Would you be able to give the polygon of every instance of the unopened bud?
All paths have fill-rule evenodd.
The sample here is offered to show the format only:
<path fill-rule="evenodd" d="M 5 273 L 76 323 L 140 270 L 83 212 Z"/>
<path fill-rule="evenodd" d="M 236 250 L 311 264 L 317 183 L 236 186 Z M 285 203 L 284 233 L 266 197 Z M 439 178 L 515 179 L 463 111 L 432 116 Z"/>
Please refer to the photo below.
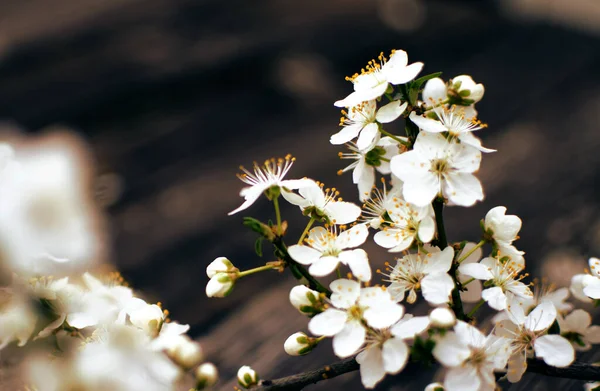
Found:
<path fill-rule="evenodd" d="M 218 257 L 212 262 L 207 266 L 206 272 L 208 277 L 211 278 L 216 274 L 220 272 L 233 272 L 238 269 L 225 257 Z"/>
<path fill-rule="evenodd" d="M 286 353 L 292 356 L 298 356 L 308 354 L 316 346 L 317 342 L 315 338 L 308 337 L 304 332 L 298 332 L 288 337 L 284 344 L 284 349 Z"/>
<path fill-rule="evenodd" d="M 239 385 L 245 388 L 249 388 L 254 385 L 258 384 L 259 378 L 257 372 L 249 366 L 243 366 L 238 370 L 237 377 Z"/>
<path fill-rule="evenodd" d="M 186 335 L 181 335 L 174 338 L 170 344 L 166 349 L 167 354 L 175 363 L 184 368 L 187 369 L 191 368 L 199 364 L 203 358 L 203 353 L 199 343 L 192 340 Z"/>
<path fill-rule="evenodd" d="M 140 307 L 129 312 L 129 318 L 131 323 L 135 326 L 145 331 L 149 336 L 154 337 L 159 333 L 165 318 L 163 310 L 158 305 L 143 303 Z M 144 301 L 140 299 L 140 301 Z"/>
<path fill-rule="evenodd" d="M 227 273 L 219 272 L 212 277 L 208 283 L 206 287 L 206 295 L 209 297 L 217 297 L 222 298 L 228 296 L 231 292 L 234 286 L 234 282 L 235 280 L 233 276 Z"/>
<path fill-rule="evenodd" d="M 211 363 L 204 363 L 196 368 L 194 372 L 196 380 L 196 389 L 200 390 L 201 389 L 213 386 L 217 382 L 218 378 L 218 371 L 215 365 Z"/>
<path fill-rule="evenodd" d="M 291 289 L 289 297 L 291 304 L 303 314 L 313 316 L 323 311 L 323 302 L 321 297 L 318 292 L 310 289 L 303 285 L 298 285 Z"/>
<path fill-rule="evenodd" d="M 476 103 L 481 100 L 484 94 L 484 88 L 483 84 L 479 83 L 475 83 L 471 76 L 467 75 L 461 75 L 452 79 L 452 86 L 460 96 Z"/>
<path fill-rule="evenodd" d="M 444 388 L 442 383 L 436 382 L 437 383 L 432 383 L 426 386 L 425 390 L 423 391 L 444 391 Z"/>
<path fill-rule="evenodd" d="M 447 308 L 441 307 L 440 308 L 436 308 L 431 312 L 429 316 L 430 320 L 430 326 L 438 328 L 450 328 L 456 324 L 456 318 L 452 310 Z"/>

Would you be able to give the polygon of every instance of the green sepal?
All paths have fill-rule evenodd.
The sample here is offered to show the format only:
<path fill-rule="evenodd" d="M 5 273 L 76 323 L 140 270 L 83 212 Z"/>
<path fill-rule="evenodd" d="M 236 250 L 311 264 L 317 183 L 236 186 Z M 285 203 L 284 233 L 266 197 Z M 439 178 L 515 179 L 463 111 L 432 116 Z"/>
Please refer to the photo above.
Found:
<path fill-rule="evenodd" d="M 262 246 L 263 237 L 259 237 L 255 242 L 255 252 L 259 257 L 263 257 Z"/>

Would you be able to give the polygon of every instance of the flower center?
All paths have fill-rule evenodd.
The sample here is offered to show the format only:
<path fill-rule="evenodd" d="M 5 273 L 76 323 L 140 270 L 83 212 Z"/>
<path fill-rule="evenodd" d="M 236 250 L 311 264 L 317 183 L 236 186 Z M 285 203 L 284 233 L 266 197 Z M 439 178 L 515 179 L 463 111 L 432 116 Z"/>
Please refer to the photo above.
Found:
<path fill-rule="evenodd" d="M 448 172 L 450 167 L 447 160 L 445 159 L 437 159 L 431 162 L 431 170 L 432 172 L 437 174 L 437 175 L 441 176 Z"/>

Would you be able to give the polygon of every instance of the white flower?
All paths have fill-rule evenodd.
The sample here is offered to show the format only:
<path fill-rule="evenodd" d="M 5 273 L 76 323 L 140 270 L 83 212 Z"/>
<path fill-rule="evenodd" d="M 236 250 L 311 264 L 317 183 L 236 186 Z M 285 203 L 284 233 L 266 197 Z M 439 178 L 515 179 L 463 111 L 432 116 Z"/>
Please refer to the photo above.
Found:
<path fill-rule="evenodd" d="M 315 345 L 314 339 L 309 337 L 303 332 L 298 332 L 293 334 L 287 338 L 284 344 L 284 349 L 287 354 L 293 356 L 298 356 L 307 354 L 312 350 Z"/>
<path fill-rule="evenodd" d="M 336 308 L 329 308 L 320 314 L 313 317 L 309 323 L 309 330 L 315 335 L 333 337 L 333 348 L 336 355 L 343 358 L 356 353 L 365 342 L 366 332 L 363 322 L 373 329 L 383 329 L 389 327 L 398 321 L 403 313 L 403 307 L 393 302 L 388 292 L 379 287 L 361 288 L 358 282 L 345 279 L 338 279 L 329 284 L 332 292 L 331 303 Z"/>
<path fill-rule="evenodd" d="M 505 319 L 510 318 L 509 312 L 514 315 L 518 310 L 523 315 L 516 315 L 519 316 L 524 316 L 528 314 L 536 307 L 544 301 L 550 301 L 554 306 L 559 314 L 565 314 L 569 312 L 573 309 L 573 305 L 565 301 L 569 296 L 569 290 L 566 288 L 554 289 L 553 285 L 547 286 L 543 283 L 540 284 L 538 281 L 534 281 L 533 296 L 524 298 L 523 297 L 513 296 L 509 301 L 507 305 L 507 310 L 499 313 L 495 315 L 492 321 L 495 323 Z"/>
<path fill-rule="evenodd" d="M 467 391 L 490 390 L 495 389 L 495 380 L 494 371 L 505 369 L 510 353 L 510 340 L 493 335 L 484 336 L 478 329 L 462 321 L 458 321 L 454 328 L 454 332 L 449 332 L 437 342 L 433 352 L 434 357 L 443 365 L 449 368 L 444 381 L 444 389 L 448 391 Z"/>
<path fill-rule="evenodd" d="M 346 143 L 359 136 L 356 144 L 359 150 L 365 150 L 372 146 L 378 141 L 379 133 L 379 128 L 378 123 L 388 123 L 394 121 L 405 111 L 407 104 L 400 101 L 395 101 L 391 102 L 377 110 L 377 105 L 375 100 L 369 100 L 361 103 L 350 108 L 348 112 L 342 111 L 343 116 L 339 124 L 343 126 L 341 130 L 330 138 L 331 144 L 338 145 Z"/>
<path fill-rule="evenodd" d="M 435 232 L 435 223 L 433 210 L 431 206 L 418 207 L 409 203 L 399 197 L 392 199 L 393 203 L 392 208 L 387 210 L 390 220 L 374 237 L 374 241 L 379 245 L 385 248 L 388 248 L 390 252 L 399 252 L 407 249 L 416 241 L 423 243 L 428 243 L 433 239 Z"/>
<path fill-rule="evenodd" d="M 324 221 L 329 224 L 348 224 L 354 222 L 360 215 L 362 209 L 353 203 L 335 199 L 340 194 L 335 188 L 323 190 L 323 184 L 309 180 L 306 185 L 298 189 L 299 195 L 289 191 L 282 191 L 282 196 L 289 202 L 300 207 L 304 214 L 313 218 Z"/>
<path fill-rule="evenodd" d="M 600 326 L 595 325 L 591 325 L 592 321 L 590 314 L 585 311 L 580 309 L 577 309 L 564 317 L 564 318 L 558 314 L 557 319 L 560 329 L 561 335 L 571 342 L 576 351 L 585 351 L 590 349 L 592 344 L 596 344 L 600 343 Z"/>
<path fill-rule="evenodd" d="M 371 332 L 367 341 L 367 346 L 364 351 L 358 354 L 356 359 L 360 366 L 361 380 L 366 389 L 374 388 L 377 383 L 383 379 L 386 374 L 398 374 L 405 366 L 409 356 L 409 348 L 405 341 L 407 339 L 411 339 L 425 330 L 429 326 L 429 321 L 427 317 L 417 317 L 407 314 L 397 323 L 389 329 Z"/>
<path fill-rule="evenodd" d="M 194 373 L 196 380 L 196 389 L 201 389 L 211 387 L 218 381 L 218 371 L 215 365 L 211 363 L 203 363 L 195 369 Z"/>
<path fill-rule="evenodd" d="M 228 273 L 219 272 L 212 277 L 207 284 L 205 289 L 207 297 L 214 297 L 221 298 L 225 297 L 229 295 L 233 289 L 235 281 L 235 277 Z"/>
<path fill-rule="evenodd" d="M 453 247 L 448 247 L 441 251 L 434 249 L 425 254 L 420 252 L 415 254 L 409 254 L 398 260 L 396 265 L 391 270 L 387 280 L 391 283 L 388 289 L 394 300 L 398 302 L 403 300 L 407 290 L 409 293 L 406 301 L 411 304 L 416 301 L 417 297 L 416 291 L 420 289 L 425 299 L 430 303 L 436 305 L 447 303 L 450 299 L 450 295 L 454 287 L 454 283 L 448 272 L 451 266 L 454 254 Z"/>
<path fill-rule="evenodd" d="M 363 207 L 363 211 L 361 216 L 361 220 L 368 224 L 371 228 L 378 229 L 382 226 L 387 226 L 390 222 L 389 211 L 393 210 L 397 199 L 401 197 L 402 189 L 402 185 L 395 185 L 388 193 L 384 178 L 382 178 L 383 189 L 379 190 L 378 188 L 374 187 L 372 192 L 364 202 Z"/>
<path fill-rule="evenodd" d="M 591 274 L 586 274 L 576 275 L 572 278 L 571 287 L 571 291 L 575 297 L 583 301 L 590 301 L 586 298 L 596 299 L 594 300 L 600 299 L 600 259 L 593 257 L 588 260 Z"/>
<path fill-rule="evenodd" d="M 289 255 L 297 262 L 304 265 L 310 265 L 309 271 L 312 276 L 326 276 L 335 270 L 340 263 L 349 266 L 355 276 L 362 281 L 369 281 L 371 278 L 371 270 L 369 265 L 367 253 L 361 249 L 348 250 L 361 245 L 367 240 L 368 232 L 368 228 L 364 225 L 357 225 L 349 229 L 338 234 L 336 230 L 332 228 L 328 230 L 322 227 L 316 227 L 311 230 L 306 241 L 310 245 L 293 245 L 288 248 Z"/>
<path fill-rule="evenodd" d="M 463 144 L 450 143 L 443 135 L 424 132 L 420 132 L 412 150 L 393 157 L 390 164 L 392 173 L 404 182 L 403 193 L 405 200 L 418 206 L 425 206 L 433 201 L 436 196 L 443 196 L 455 204 L 463 206 L 470 206 L 483 199 L 483 193 L 480 181 L 472 174 L 480 168 L 481 152 L 474 148 Z"/>
<path fill-rule="evenodd" d="M 361 74 L 357 74 L 352 77 L 347 79 L 353 82 L 355 91 L 342 100 L 334 102 L 334 105 L 338 107 L 351 107 L 365 101 L 376 99 L 385 93 L 389 84 L 397 85 L 406 83 L 414 79 L 420 72 L 424 64 L 419 62 L 408 65 L 408 57 L 406 52 L 402 50 L 393 50 L 388 62 L 382 52 L 378 58 L 379 61 L 374 60 L 370 61 L 365 70 Z"/>
<path fill-rule="evenodd" d="M 17 341 L 18 346 L 24 346 L 31 336 L 34 331 L 38 317 L 35 312 L 35 308 L 32 308 L 27 298 L 20 295 L 7 288 L 2 288 L 0 291 L 0 308 L 3 308 L 0 312 L 0 349 L 4 348 L 13 341 Z"/>
<path fill-rule="evenodd" d="M 496 258 L 488 257 L 478 263 L 462 264 L 459 268 L 460 273 L 488 282 L 492 287 L 482 290 L 482 297 L 491 307 L 499 311 L 503 310 L 507 308 L 508 300 L 507 295 L 514 295 L 525 298 L 534 296 L 528 286 L 522 283 L 518 277 L 521 269 L 515 269 L 513 265 L 509 262 L 503 263 Z"/>
<path fill-rule="evenodd" d="M 6 147 L 2 148 L 0 186 L 0 243 L 3 253 L 2 262 L 7 269 L 23 276 L 48 275 L 64 274 L 75 267 L 88 267 L 101 253 L 100 241 L 97 233 L 98 217 L 90 190 L 89 181 L 81 145 L 77 150 L 70 144 L 57 145 L 54 141 L 32 147 L 24 147 L 16 151 L 14 160 L 7 155 Z"/>
<path fill-rule="evenodd" d="M 259 378 L 257 372 L 249 366 L 243 366 L 239 368 L 237 374 L 238 384 L 245 388 L 249 388 L 254 385 L 258 384 Z"/>
<path fill-rule="evenodd" d="M 150 345 L 151 349 L 157 351 L 163 351 L 178 365 L 183 368 L 188 369 L 197 365 L 203 360 L 203 353 L 199 343 L 190 339 L 185 333 L 189 330 L 189 325 L 182 325 L 175 322 L 163 323 L 157 337 L 153 339 Z"/>
<path fill-rule="evenodd" d="M 225 257 L 218 257 L 212 262 L 207 266 L 206 272 L 208 277 L 211 278 L 219 272 L 234 272 L 238 269 L 232 264 L 232 262 Z"/>
<path fill-rule="evenodd" d="M 129 320 L 131 324 L 146 332 L 148 336 L 153 337 L 157 336 L 163 324 L 165 317 L 163 310 L 157 304 L 148 304 L 143 300 L 135 297 L 129 304 L 125 311 L 129 316 Z"/>
<path fill-rule="evenodd" d="M 461 301 L 468 303 L 473 303 L 478 302 L 481 298 L 482 286 L 481 281 L 460 273 L 460 268 L 458 271 L 458 280 L 466 290 L 460 292 Z M 479 262 L 482 256 L 482 248 L 477 248 L 465 259 L 460 263 L 462 265 Z M 462 259 L 463 255 L 472 250 L 477 244 L 470 242 L 465 244 L 465 246 L 461 252 L 455 257 L 459 260 Z M 468 285 L 464 285 L 467 281 Z"/>
<path fill-rule="evenodd" d="M 484 92 L 484 85 L 475 83 L 471 77 L 467 75 L 460 75 L 451 80 L 447 85 L 442 79 L 438 78 L 431 79 L 426 82 L 422 95 L 426 104 L 431 105 L 432 108 L 443 107 L 450 105 L 458 105 L 463 107 L 466 118 L 472 118 L 477 116 L 477 112 L 475 109 L 474 104 L 478 102 L 482 99 Z"/>
<path fill-rule="evenodd" d="M 380 139 L 376 145 L 369 149 L 364 151 L 359 150 L 354 143 L 348 143 L 347 146 L 351 152 L 345 153 L 339 152 L 340 159 L 355 160 L 344 169 L 338 171 L 338 176 L 347 171 L 352 170 L 353 183 L 358 186 L 360 200 L 364 202 L 368 197 L 375 183 L 375 169 L 382 174 L 386 175 L 391 173 L 389 160 L 399 153 L 399 143 L 389 137 L 385 137 Z"/>
<path fill-rule="evenodd" d="M 456 323 L 456 317 L 453 311 L 448 308 L 442 307 L 438 307 L 433 310 L 429 315 L 430 323 L 432 327 L 443 328 L 448 328 L 453 327 Z"/>
<path fill-rule="evenodd" d="M 507 209 L 503 206 L 497 206 L 499 207 L 492 208 L 486 215 L 484 222 L 484 226 L 486 233 L 494 242 L 508 246 L 512 244 L 514 240 L 518 239 L 518 234 L 522 225 L 521 219 L 515 215 L 505 215 Z"/>
<path fill-rule="evenodd" d="M 471 146 L 482 152 L 493 152 L 496 150 L 485 148 L 481 145 L 481 140 L 475 137 L 472 132 L 487 127 L 475 118 L 467 118 L 463 109 L 454 106 L 450 109 L 441 108 L 434 110 L 438 118 L 437 120 L 430 118 L 421 116 L 413 112 L 409 115 L 410 120 L 418 126 L 421 130 L 432 133 L 438 133 L 447 132 L 451 140 L 458 139 L 460 142 Z"/>
<path fill-rule="evenodd" d="M 131 289 L 121 285 L 122 278 L 118 275 L 105 284 L 90 274 L 86 272 L 83 276 L 83 281 L 87 290 L 79 299 L 72 304 L 66 320 L 69 325 L 78 329 L 82 329 L 90 326 L 105 325 L 118 321 L 123 324 L 127 314 L 125 309 L 137 300 L 133 297 L 133 293 Z"/>
<path fill-rule="evenodd" d="M 324 306 L 323 300 L 319 292 L 310 289 L 303 285 L 298 285 L 290 290 L 289 298 L 292 305 L 302 314 L 311 316 L 321 312 Z"/>
<path fill-rule="evenodd" d="M 227 214 L 232 215 L 249 207 L 259 198 L 262 193 L 272 188 L 286 188 L 290 190 L 297 189 L 307 183 L 308 179 L 288 180 L 282 180 L 296 160 L 289 155 L 284 158 L 266 160 L 262 166 L 255 163 L 253 173 L 242 167 L 239 168 L 244 172 L 238 175 L 238 179 L 251 186 L 241 189 L 240 196 L 244 197 L 245 201 L 242 205 Z"/>
<path fill-rule="evenodd" d="M 548 335 L 547 331 L 555 321 L 557 314 L 554 305 L 549 301 L 544 301 L 533 310 L 529 315 L 525 316 L 520 312 L 509 312 L 511 319 L 506 319 L 498 323 L 495 330 L 497 334 L 510 338 L 513 349 L 508 365 L 508 381 L 513 382 L 518 382 L 527 368 L 527 358 L 535 352 L 536 357 L 543 359 L 546 364 L 557 367 L 566 367 L 574 361 L 575 355 L 574 350 L 568 340 L 559 335 Z"/>

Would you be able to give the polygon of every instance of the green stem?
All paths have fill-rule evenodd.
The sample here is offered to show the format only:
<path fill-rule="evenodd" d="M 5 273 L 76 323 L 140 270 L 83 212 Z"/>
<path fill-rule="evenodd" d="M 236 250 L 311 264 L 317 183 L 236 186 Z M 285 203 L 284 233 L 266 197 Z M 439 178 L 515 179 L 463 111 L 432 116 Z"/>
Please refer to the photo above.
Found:
<path fill-rule="evenodd" d="M 466 286 L 475 280 L 474 276 L 473 278 L 471 278 L 463 283 L 462 284 L 463 287 Z"/>
<path fill-rule="evenodd" d="M 460 264 L 461 263 L 471 255 L 479 248 L 483 246 L 487 241 L 484 239 L 481 240 L 481 241 L 477 243 L 474 247 L 462 256 L 461 257 L 457 262 Z"/>
<path fill-rule="evenodd" d="M 425 107 L 424 111 L 426 112 L 434 109 L 435 108 L 439 107 L 448 103 L 449 103 L 449 99 L 446 99 L 432 106 L 429 106 Z"/>
<path fill-rule="evenodd" d="M 277 224 L 278 229 L 277 232 L 281 233 L 281 217 L 279 205 L 278 200 L 278 196 L 273 198 L 273 203 L 275 211 Z"/>
<path fill-rule="evenodd" d="M 472 318 L 479 309 L 485 302 L 484 298 L 483 300 L 482 298 L 468 314 L 467 316 L 468 318 Z"/>
<path fill-rule="evenodd" d="M 337 276 L 338 278 L 342 278 L 340 267 L 338 266 L 336 269 Z"/>
<path fill-rule="evenodd" d="M 380 127 L 379 130 L 381 133 L 393 139 L 403 145 L 409 147 L 411 144 L 407 141 L 403 140 L 397 136 L 390 133 L 386 131 Z"/>
<path fill-rule="evenodd" d="M 246 276 L 264 271 L 282 267 L 280 265 L 268 264 L 263 266 L 247 270 L 240 272 L 237 274 L 237 278 L 245 277 Z"/>
<path fill-rule="evenodd" d="M 298 244 L 302 244 L 303 241 L 306 235 L 307 235 L 315 220 L 314 216 L 313 218 L 312 216 L 298 241 Z"/>

